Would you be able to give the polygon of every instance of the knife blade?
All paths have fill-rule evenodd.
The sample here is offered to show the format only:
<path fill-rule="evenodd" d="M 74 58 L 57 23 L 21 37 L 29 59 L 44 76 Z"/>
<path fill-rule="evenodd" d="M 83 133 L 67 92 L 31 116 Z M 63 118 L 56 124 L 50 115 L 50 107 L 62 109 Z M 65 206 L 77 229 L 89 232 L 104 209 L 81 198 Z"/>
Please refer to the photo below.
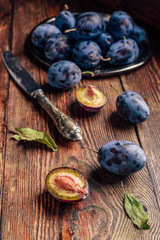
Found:
<path fill-rule="evenodd" d="M 82 139 L 82 131 L 78 123 L 77 123 L 71 118 L 63 113 L 51 103 L 49 99 L 44 95 L 43 91 L 40 87 L 30 75 L 22 66 L 18 61 L 17 59 L 11 51 L 3 51 L 2 54 L 2 59 L 5 66 L 9 73 L 13 79 L 21 89 L 22 89 L 29 95 L 33 98 L 37 100 L 39 103 L 46 111 L 50 116 L 55 124 L 56 127 L 60 134 L 65 138 L 73 141 L 77 141 Z"/>

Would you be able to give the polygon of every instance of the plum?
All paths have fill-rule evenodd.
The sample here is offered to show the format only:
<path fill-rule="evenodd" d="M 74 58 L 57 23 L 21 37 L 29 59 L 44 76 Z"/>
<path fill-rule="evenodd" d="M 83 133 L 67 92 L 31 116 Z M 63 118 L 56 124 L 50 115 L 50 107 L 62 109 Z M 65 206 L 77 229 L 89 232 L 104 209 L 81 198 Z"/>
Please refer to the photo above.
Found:
<path fill-rule="evenodd" d="M 60 89 L 68 89 L 76 85 L 81 79 L 81 77 L 82 77 L 80 68 L 73 62 L 66 60 L 62 60 L 54 63 L 49 67 L 47 77 L 48 75 L 48 82 L 52 87 Z"/>
<path fill-rule="evenodd" d="M 101 32 L 105 30 L 105 28 L 106 24 L 104 19 L 102 15 L 94 12 L 86 12 L 81 14 L 77 17 L 75 25 L 77 33 L 84 39 L 92 39 L 94 37 L 98 36 Z"/>
<path fill-rule="evenodd" d="M 109 28 L 112 35 L 117 39 L 121 39 L 125 36 L 126 37 L 130 34 L 133 29 L 133 25 L 134 25 L 133 21 L 130 15 L 127 13 L 123 11 L 117 11 L 113 13 L 112 13 L 111 17 L 109 21 Z"/>
<path fill-rule="evenodd" d="M 94 39 L 96 43 L 100 46 L 102 53 L 102 54 L 106 54 L 106 53 L 109 48 L 113 43 L 114 42 L 113 38 L 111 34 L 107 32 L 102 32 L 99 36 Z"/>
<path fill-rule="evenodd" d="M 102 108 L 105 104 L 106 102 L 106 98 L 102 91 L 95 86 L 91 85 L 87 85 L 86 87 L 82 87 L 77 90 L 76 93 L 77 100 L 79 104 L 83 109 L 88 111 L 91 112 L 96 112 Z"/>
<path fill-rule="evenodd" d="M 106 55 L 106 58 L 110 60 L 108 62 L 113 65 L 125 65 L 133 63 L 138 57 L 139 55 L 139 48 L 136 42 L 132 39 L 128 38 L 129 39 L 123 39 L 116 42 L 111 45 Z"/>
<path fill-rule="evenodd" d="M 134 26 L 133 31 L 129 34 L 129 38 L 133 39 L 139 44 L 144 43 L 142 42 L 147 42 L 148 40 L 146 31 L 141 27 L 136 25 L 135 23 Z"/>
<path fill-rule="evenodd" d="M 46 186 L 51 195 L 56 199 L 63 202 L 70 203 L 75 203 L 83 200 L 86 199 L 89 194 L 89 188 L 87 179 L 85 178 L 81 172 L 76 169 L 67 167 L 59 167 L 61 168 L 56 168 L 49 172 L 46 178 Z"/>
<path fill-rule="evenodd" d="M 68 37 L 65 35 L 59 35 L 61 36 L 52 37 L 46 41 L 44 49 L 44 53 L 47 59 L 54 61 L 66 59 L 68 59 L 70 55 L 71 51 L 71 45 L 69 41 L 68 42 Z"/>
<path fill-rule="evenodd" d="M 136 172 L 142 169 L 144 166 L 146 162 L 146 157 L 144 152 L 142 148 L 136 144 L 132 142 L 123 140 L 116 140 L 107 143 L 100 147 L 99 151 L 98 152 L 98 160 L 101 166 L 105 168 L 108 171 L 114 174 L 121 175 L 128 175 Z"/>
<path fill-rule="evenodd" d="M 75 18 L 71 12 L 66 10 L 62 11 L 56 16 L 55 22 L 55 25 L 63 32 L 68 29 L 72 29 L 75 25 Z"/>
<path fill-rule="evenodd" d="M 77 31 L 68 31 L 67 34 L 68 38 L 73 44 L 78 41 L 81 40 L 82 40 L 84 39 L 80 37 Z"/>
<path fill-rule="evenodd" d="M 55 26 L 51 24 L 43 23 L 45 24 L 42 24 L 38 26 L 32 31 L 31 36 L 31 40 L 34 45 L 40 48 L 43 48 L 46 41 L 51 37 L 55 36 L 60 35 L 62 34 L 60 30 Z"/>
<path fill-rule="evenodd" d="M 132 123 L 139 123 L 143 122 L 148 118 L 149 114 L 149 109 L 146 103 L 142 97 L 137 93 L 132 91 L 125 91 L 117 97 L 116 104 L 118 114 L 125 120 L 127 120 L 131 122 Z"/>
<path fill-rule="evenodd" d="M 85 41 L 80 41 L 76 42 L 72 49 L 72 56 L 74 61 L 80 66 L 86 68 L 92 68 L 96 66 L 97 66 L 100 61 L 101 54 L 101 50 L 97 43 L 91 40 L 83 40 Z"/>

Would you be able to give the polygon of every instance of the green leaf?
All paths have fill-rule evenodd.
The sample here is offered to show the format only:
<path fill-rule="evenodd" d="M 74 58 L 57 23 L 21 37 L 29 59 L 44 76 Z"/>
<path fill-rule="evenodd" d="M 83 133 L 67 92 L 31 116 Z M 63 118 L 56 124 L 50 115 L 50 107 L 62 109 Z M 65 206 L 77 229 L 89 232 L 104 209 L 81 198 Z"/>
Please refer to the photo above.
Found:
<path fill-rule="evenodd" d="M 11 137 L 18 141 L 24 140 L 29 141 L 34 141 L 42 143 L 46 145 L 52 149 L 53 151 L 57 151 L 58 149 L 58 147 L 50 135 L 39 131 L 34 130 L 30 128 L 14 128 L 14 131 L 13 130 L 12 128 L 13 133 L 14 132 L 18 133 L 14 135 Z"/>
<path fill-rule="evenodd" d="M 147 224 L 148 220 L 148 216 L 146 212 L 144 211 L 143 207 L 133 196 L 133 195 L 128 194 L 124 194 L 124 207 L 128 215 L 132 221 L 138 228 L 143 229 L 148 229 L 151 227 Z"/>

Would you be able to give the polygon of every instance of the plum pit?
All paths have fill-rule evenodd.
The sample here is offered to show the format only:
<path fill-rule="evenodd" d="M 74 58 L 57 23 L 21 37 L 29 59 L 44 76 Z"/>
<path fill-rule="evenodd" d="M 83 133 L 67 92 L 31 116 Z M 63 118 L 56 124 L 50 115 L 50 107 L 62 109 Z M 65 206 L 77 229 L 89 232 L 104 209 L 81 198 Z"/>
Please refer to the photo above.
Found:
<path fill-rule="evenodd" d="M 83 200 L 88 196 L 89 192 L 88 182 L 87 181 L 83 174 L 81 173 L 77 170 L 73 168 L 63 167 L 54 169 L 50 172 L 49 172 L 46 178 L 46 187 L 53 197 L 60 201 L 71 203 L 77 202 Z"/>

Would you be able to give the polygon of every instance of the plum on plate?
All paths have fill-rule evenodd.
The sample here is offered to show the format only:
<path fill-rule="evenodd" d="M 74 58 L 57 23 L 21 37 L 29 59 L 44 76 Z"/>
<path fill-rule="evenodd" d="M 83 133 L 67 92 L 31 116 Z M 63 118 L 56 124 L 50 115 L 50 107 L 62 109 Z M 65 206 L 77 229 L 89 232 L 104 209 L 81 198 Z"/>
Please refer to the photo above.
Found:
<path fill-rule="evenodd" d="M 60 89 L 68 89 L 76 85 L 81 79 L 81 77 L 82 77 L 80 68 L 73 62 L 66 60 L 62 60 L 54 63 L 49 67 L 47 77 L 48 75 L 48 82 L 52 87 Z"/>
<path fill-rule="evenodd" d="M 142 169 L 144 166 L 146 162 L 146 157 L 144 152 L 142 148 L 133 142 L 121 140 L 114 140 L 116 141 L 112 141 L 105 144 L 99 149 L 98 154 L 98 158 L 100 165 L 106 169 L 108 171 L 114 174 L 121 175 L 128 175 L 136 172 Z"/>
<path fill-rule="evenodd" d="M 113 44 L 114 40 L 111 34 L 107 32 L 102 32 L 101 34 L 94 39 L 96 43 L 100 46 L 102 53 L 102 54 L 106 54 L 107 51 L 112 44 Z"/>
<path fill-rule="evenodd" d="M 46 178 L 46 186 L 51 195 L 56 199 L 67 203 L 75 203 L 83 200 L 86 199 L 89 194 L 89 188 L 87 179 L 85 178 L 81 172 L 73 168 L 63 167 L 59 167 L 61 168 L 56 168 L 49 172 Z"/>
<path fill-rule="evenodd" d="M 136 25 L 135 23 L 134 26 L 134 27 L 132 31 L 129 35 L 129 38 L 131 38 L 135 40 L 138 44 L 148 41 L 147 34 L 145 30 L 141 27 Z"/>
<path fill-rule="evenodd" d="M 119 95 L 116 101 L 116 105 L 118 114 L 125 120 L 127 120 L 131 122 L 132 123 L 139 123 L 143 122 L 148 118 L 149 114 L 149 109 L 146 103 L 142 97 L 137 93 L 132 91 L 126 91 Z"/>
<path fill-rule="evenodd" d="M 101 32 L 105 30 L 106 24 L 104 19 L 102 15 L 98 13 L 94 12 L 86 12 L 81 14 L 77 17 L 75 25 L 78 35 L 84 39 L 92 39 L 94 37 L 98 36 Z"/>
<path fill-rule="evenodd" d="M 129 39 L 123 39 L 116 42 L 111 45 L 106 55 L 106 58 L 111 60 L 108 61 L 108 62 L 113 65 L 126 65 L 132 63 L 138 58 L 139 54 L 139 48 L 136 42 L 132 39 L 128 38 Z"/>
<path fill-rule="evenodd" d="M 101 54 L 101 50 L 97 43 L 91 40 L 83 40 L 85 41 L 80 41 L 76 42 L 72 49 L 72 56 L 74 61 L 80 66 L 84 68 L 92 68 L 96 66 L 97 66 L 100 61 Z"/>
<path fill-rule="evenodd" d="M 75 18 L 71 12 L 67 10 L 63 10 L 65 11 L 61 11 L 56 17 L 55 21 L 55 25 L 63 32 L 68 29 L 72 29 L 75 25 Z"/>
<path fill-rule="evenodd" d="M 60 35 L 62 34 L 60 30 L 55 26 L 51 24 L 43 23 L 45 24 L 42 24 L 38 26 L 32 31 L 31 38 L 32 43 L 36 46 L 43 49 L 44 45 L 49 38 L 55 36 Z"/>
<path fill-rule="evenodd" d="M 44 47 L 44 53 L 47 59 L 54 61 L 66 59 L 68 59 L 71 53 L 71 45 L 69 41 L 68 42 L 68 37 L 65 35 L 59 35 L 61 36 L 52 37 L 47 40 Z"/>
<path fill-rule="evenodd" d="M 111 17 L 109 21 L 109 29 L 112 35 L 117 39 L 121 39 L 125 36 L 126 38 L 130 34 L 133 29 L 133 25 L 134 25 L 133 21 L 130 15 L 127 13 L 123 11 L 117 11 L 113 13 L 112 13 Z"/>

